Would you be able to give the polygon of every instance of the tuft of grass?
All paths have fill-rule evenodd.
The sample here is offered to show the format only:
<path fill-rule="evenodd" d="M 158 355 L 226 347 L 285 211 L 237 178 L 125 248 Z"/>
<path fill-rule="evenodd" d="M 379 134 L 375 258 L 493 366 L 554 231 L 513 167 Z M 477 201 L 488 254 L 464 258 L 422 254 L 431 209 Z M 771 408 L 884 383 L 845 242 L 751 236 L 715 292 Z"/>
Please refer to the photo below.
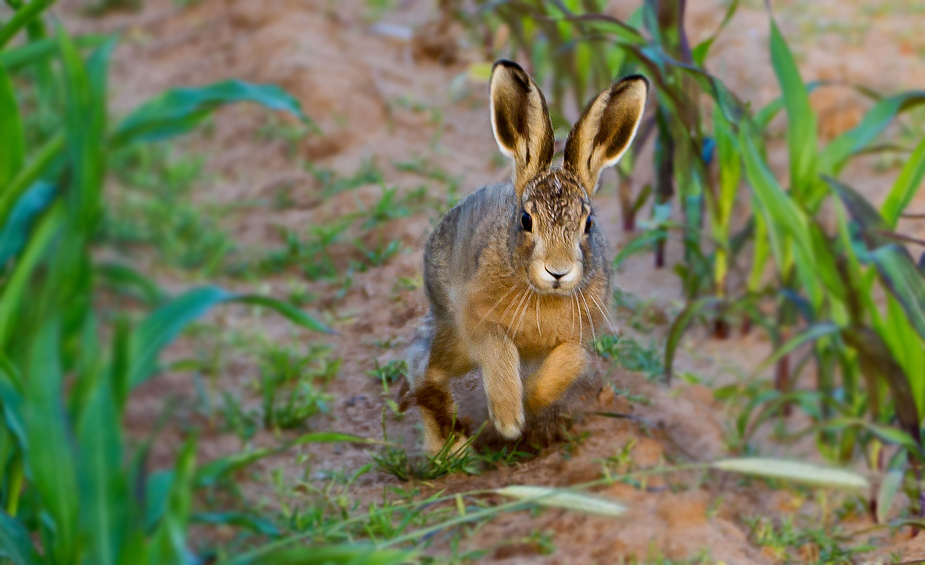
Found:
<path fill-rule="evenodd" d="M 660 349 L 652 338 L 646 347 L 633 338 L 623 335 L 606 334 L 599 337 L 593 344 L 595 352 L 606 359 L 610 359 L 616 362 L 622 367 L 630 371 L 643 373 L 649 381 L 660 378 L 664 373 L 664 365 L 662 353 Z"/>

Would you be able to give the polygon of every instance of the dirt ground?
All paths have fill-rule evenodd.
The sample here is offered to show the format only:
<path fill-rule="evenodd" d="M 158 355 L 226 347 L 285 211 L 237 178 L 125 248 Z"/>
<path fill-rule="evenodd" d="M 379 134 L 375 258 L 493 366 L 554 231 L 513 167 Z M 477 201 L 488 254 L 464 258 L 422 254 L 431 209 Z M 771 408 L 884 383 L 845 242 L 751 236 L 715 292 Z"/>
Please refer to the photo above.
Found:
<path fill-rule="evenodd" d="M 73 32 L 120 32 L 110 85 L 116 115 L 167 88 L 233 78 L 281 85 L 296 97 L 325 134 L 308 136 L 291 152 L 283 140 L 258 141 L 254 135 L 268 119 L 261 109 L 239 105 L 220 111 L 209 135 L 196 133 L 179 147 L 205 155 L 212 180 L 196 192 L 197 201 L 213 204 L 268 197 L 287 189 L 293 204 L 285 210 L 248 210 L 223 216 L 220 221 L 243 248 L 280 246 L 279 228 L 304 229 L 376 201 L 382 189 L 374 183 L 323 200 L 317 182 L 301 165 L 306 161 L 349 177 L 369 158 L 382 165 L 386 183 L 407 192 L 423 185 L 430 191 L 446 191 L 445 185 L 390 165 L 418 158 L 460 180 L 461 196 L 509 174 L 490 132 L 486 85 L 464 78 L 470 63 L 486 61 L 481 50 L 466 44 L 463 32 L 452 27 L 437 42 L 456 51 L 453 63 L 416 56 L 410 32 L 423 29 L 437 17 L 434 2 L 398 0 L 378 15 L 366 2 L 201 0 L 184 7 L 167 0 L 146 0 L 141 9 L 87 17 L 76 0 L 55 8 Z M 749 374 L 770 351 L 760 331 L 719 342 L 696 330 L 688 336 L 677 370 L 698 375 L 705 384 L 691 384 L 677 378 L 669 388 L 601 360 L 575 403 L 574 441 L 555 443 L 530 460 L 474 475 L 457 474 L 419 485 L 422 495 L 442 490 L 452 493 L 520 484 L 567 486 L 599 478 L 602 461 L 633 441 L 632 459 L 639 468 L 663 463 L 708 461 L 728 454 L 728 430 L 735 406 L 715 400 L 712 388 Z M 759 545 L 745 519 L 786 516 L 800 511 L 811 517 L 821 503 L 818 498 L 731 477 L 686 472 L 653 479 L 642 489 L 619 483 L 599 492 L 625 502 L 630 510 L 623 519 L 603 518 L 556 510 L 504 514 L 462 539 L 461 547 L 489 549 L 486 562 L 613 563 L 623 559 L 685 559 L 706 555 L 705 562 L 774 563 L 778 558 Z M 420 276 L 424 241 L 439 215 L 433 209 L 389 222 L 374 238 L 399 239 L 404 250 L 379 267 L 356 273 L 346 294 L 333 282 L 301 281 L 318 299 L 306 309 L 323 312 L 339 335 L 322 337 L 294 330 L 285 320 L 236 306 L 211 316 L 214 326 L 278 339 L 328 342 L 344 364 L 329 386 L 331 414 L 311 417 L 306 427 L 382 439 L 383 387 L 367 374 L 375 365 L 399 358 L 427 308 L 423 290 L 398 283 Z M 913 1 L 891 2 L 892 10 L 857 1 L 772 2 L 778 22 L 796 54 L 805 79 L 861 84 L 888 93 L 925 86 L 925 16 Z M 168 372 L 136 392 L 128 418 L 131 428 L 145 434 L 171 399 L 178 426 L 169 426 L 156 445 L 154 461 L 168 461 L 188 423 L 201 428 L 200 461 L 243 449 L 241 441 L 195 409 L 198 394 L 188 372 Z M 778 94 L 768 54 L 768 19 L 761 2 L 747 1 L 714 47 L 707 66 L 742 97 L 760 107 Z M 307 445 L 261 462 L 242 487 L 257 507 L 280 505 L 269 476 L 282 467 L 284 483 L 323 482 L 324 472 L 352 473 L 369 463 L 374 449 L 364 445 Z M 679 311 L 679 281 L 670 269 L 654 270 L 650 254 L 630 258 L 616 277 L 617 285 L 662 317 Z M 819 88 L 811 100 L 821 115 L 820 130 L 823 141 L 855 125 L 870 103 L 848 87 Z M 910 538 L 907 530 L 893 534 L 862 534 L 880 548 L 862 558 L 869 563 L 925 559 L 925 536 Z M 226 389 L 248 395 L 255 373 L 254 360 L 246 353 L 226 344 L 224 371 L 206 387 L 214 399 Z M 877 203 L 883 197 L 898 169 L 871 157 L 854 162 L 845 177 Z M 620 232 L 614 173 L 608 171 L 596 204 L 613 246 L 618 249 L 631 235 Z M 714 32 L 727 2 L 700 0 L 688 3 L 692 44 Z M 349 495 L 360 502 L 381 499 L 384 487 L 409 488 L 389 474 L 373 471 L 360 476 Z M 414 410 L 401 417 L 386 411 L 389 438 L 419 451 L 419 420 Z M 298 273 L 286 273 L 255 281 L 221 280 L 228 287 L 283 296 Z M 464 412 L 477 421 L 485 418 L 479 383 L 471 378 L 459 387 Z M 812 445 L 779 444 L 768 438 L 760 445 L 762 455 L 812 457 Z M 781 117 L 772 126 L 781 135 L 770 145 L 772 165 L 782 174 L 787 168 Z M 168 288 L 179 289 L 198 283 L 180 271 L 163 268 L 157 276 Z M 872 525 L 862 511 L 841 521 L 849 536 Z M 186 338 L 170 350 L 171 359 L 194 355 L 197 341 Z M 650 423 L 583 415 L 590 411 L 628 412 Z M 555 549 L 549 554 L 527 539 L 535 532 L 549 532 Z M 649 403 L 631 403 L 604 385 L 608 379 L 630 394 L 648 397 Z M 652 178 L 647 156 L 632 179 L 637 190 Z M 428 552 L 440 556 L 449 551 L 450 536 L 435 536 Z M 608 10 L 626 18 L 638 1 L 616 1 Z M 269 432 L 259 432 L 250 446 L 273 445 L 280 439 Z M 347 246 L 335 259 L 345 267 L 355 249 Z M 680 243 L 668 247 L 669 264 L 681 255 Z M 925 221 L 903 226 L 912 233 L 925 231 Z M 925 192 L 909 208 L 925 211 Z M 617 322 L 627 324 L 631 315 L 620 311 Z M 656 322 L 655 339 L 666 329 Z"/>

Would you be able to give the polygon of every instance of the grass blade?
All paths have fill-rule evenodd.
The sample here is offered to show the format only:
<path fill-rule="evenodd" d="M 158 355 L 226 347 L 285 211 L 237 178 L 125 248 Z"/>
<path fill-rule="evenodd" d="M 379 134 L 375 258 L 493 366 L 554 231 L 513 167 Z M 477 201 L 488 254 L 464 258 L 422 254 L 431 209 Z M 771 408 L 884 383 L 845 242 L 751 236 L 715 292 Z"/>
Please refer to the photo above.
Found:
<path fill-rule="evenodd" d="M 379 549 L 361 544 L 354 543 L 347 545 L 282 549 L 267 553 L 252 559 L 237 561 L 233 562 L 240 565 L 335 565 L 341 564 L 348 565 L 396 565 L 413 562 L 413 553 L 401 550 L 385 549 Z"/>
<path fill-rule="evenodd" d="M 681 311 L 672 324 L 667 335 L 666 340 L 664 357 L 665 377 L 667 383 L 670 383 L 673 371 L 673 363 L 676 351 L 680 343 L 681 337 L 695 317 L 721 303 L 719 298 L 710 296 L 706 296 L 699 299 L 688 305 Z"/>
<path fill-rule="evenodd" d="M 549 507 L 562 508 L 592 514 L 614 517 L 623 515 L 627 510 L 625 506 L 602 496 L 547 487 L 524 485 L 511 485 L 494 491 L 501 495 Z"/>
<path fill-rule="evenodd" d="M 814 485 L 827 487 L 853 489 L 869 489 L 869 483 L 865 477 L 849 471 L 840 469 L 823 467 L 802 462 L 784 460 L 768 458 L 755 457 L 751 458 L 727 459 L 714 462 L 711 467 L 724 471 L 804 483 Z"/>

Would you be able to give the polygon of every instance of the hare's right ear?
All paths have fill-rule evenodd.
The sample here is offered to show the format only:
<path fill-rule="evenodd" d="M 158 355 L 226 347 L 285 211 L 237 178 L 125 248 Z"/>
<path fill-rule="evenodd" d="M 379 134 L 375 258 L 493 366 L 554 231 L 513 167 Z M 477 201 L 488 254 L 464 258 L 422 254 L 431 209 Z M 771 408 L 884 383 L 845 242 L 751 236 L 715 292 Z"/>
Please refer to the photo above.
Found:
<path fill-rule="evenodd" d="M 515 161 L 515 188 L 519 197 L 529 181 L 549 168 L 554 154 L 554 136 L 544 96 L 532 78 L 516 63 L 501 59 L 494 64 L 490 81 L 490 96 L 492 127 L 495 138 L 502 153 Z"/>
<path fill-rule="evenodd" d="M 568 136 L 565 146 L 563 167 L 577 174 L 589 195 L 594 193 L 602 169 L 616 164 L 631 144 L 644 114 L 649 85 L 648 80 L 639 74 L 621 80 L 600 94 L 587 108 Z"/>

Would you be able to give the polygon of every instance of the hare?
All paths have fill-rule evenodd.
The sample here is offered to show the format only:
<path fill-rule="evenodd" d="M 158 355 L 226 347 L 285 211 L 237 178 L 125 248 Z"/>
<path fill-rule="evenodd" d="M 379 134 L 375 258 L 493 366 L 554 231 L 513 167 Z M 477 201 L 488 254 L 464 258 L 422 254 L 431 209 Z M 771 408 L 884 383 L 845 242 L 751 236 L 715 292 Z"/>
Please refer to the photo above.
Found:
<path fill-rule="evenodd" d="M 587 367 L 591 356 L 584 343 L 608 317 L 612 276 L 606 238 L 596 222 L 591 199 L 603 168 L 614 165 L 629 147 L 644 114 L 649 83 L 642 75 L 624 78 L 603 92 L 589 105 L 567 138 L 562 168 L 550 168 L 554 153 L 554 135 L 543 94 L 533 79 L 516 63 L 500 59 L 493 67 L 490 82 L 490 109 L 493 134 L 502 153 L 514 161 L 513 182 L 480 188 L 448 212 L 429 238 L 424 255 L 424 285 L 431 309 L 409 350 L 409 386 L 422 418 L 426 450 L 433 456 L 454 436 L 453 452 L 464 444 L 466 433 L 457 421 L 448 381 L 480 367 L 491 421 L 500 434 L 510 440 L 522 436 L 526 411 L 537 414 L 554 404 Z M 521 365 L 539 368 L 522 380 Z"/>

